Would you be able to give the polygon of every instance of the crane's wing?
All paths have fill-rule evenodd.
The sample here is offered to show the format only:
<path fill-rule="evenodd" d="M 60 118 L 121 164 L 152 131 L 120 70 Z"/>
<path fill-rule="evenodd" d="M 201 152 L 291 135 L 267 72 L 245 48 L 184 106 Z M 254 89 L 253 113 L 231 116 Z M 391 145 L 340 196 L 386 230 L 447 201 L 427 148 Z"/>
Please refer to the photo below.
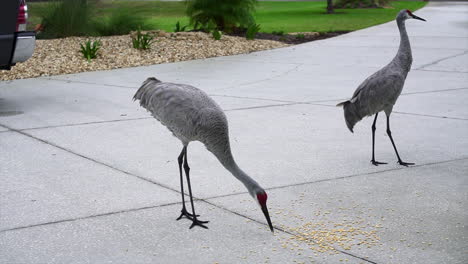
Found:
<path fill-rule="evenodd" d="M 366 116 L 370 116 L 383 110 L 390 112 L 403 87 L 404 77 L 396 73 L 382 74 L 382 72 L 378 72 L 372 75 L 363 82 L 356 90 L 350 100 L 338 104 L 338 106 L 343 106 L 346 125 L 352 133 L 354 125 Z"/>
<path fill-rule="evenodd" d="M 360 108 L 362 114 L 367 115 L 371 115 L 382 110 L 387 106 L 392 106 L 400 94 L 404 83 L 404 77 L 397 73 L 385 74 L 381 72 L 376 72 L 376 73 L 367 78 L 356 90 L 349 102 L 357 105 L 356 106 Z"/>

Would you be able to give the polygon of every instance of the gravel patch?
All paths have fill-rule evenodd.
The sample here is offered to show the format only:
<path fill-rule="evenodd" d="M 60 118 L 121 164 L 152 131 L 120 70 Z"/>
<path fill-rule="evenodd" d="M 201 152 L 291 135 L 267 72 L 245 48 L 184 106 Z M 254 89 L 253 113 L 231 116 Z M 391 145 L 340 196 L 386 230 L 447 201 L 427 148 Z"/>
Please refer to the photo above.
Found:
<path fill-rule="evenodd" d="M 0 80 L 8 80 L 65 74 L 121 68 L 190 60 L 221 56 L 240 54 L 288 46 L 289 45 L 279 41 L 259 39 L 253 40 L 248 40 L 242 37 L 223 35 L 221 40 L 214 40 L 210 34 L 199 32 L 190 32 L 168 33 L 161 31 L 151 31 L 156 36 L 150 50 L 137 50 L 132 47 L 131 35 L 92 38 L 84 37 L 72 37 L 61 39 L 37 40 L 34 55 L 26 62 L 17 64 L 10 71 L 0 70 Z M 88 62 L 80 52 L 80 43 L 83 43 L 89 39 L 94 40 L 99 39 L 102 45 L 97 58 Z"/>

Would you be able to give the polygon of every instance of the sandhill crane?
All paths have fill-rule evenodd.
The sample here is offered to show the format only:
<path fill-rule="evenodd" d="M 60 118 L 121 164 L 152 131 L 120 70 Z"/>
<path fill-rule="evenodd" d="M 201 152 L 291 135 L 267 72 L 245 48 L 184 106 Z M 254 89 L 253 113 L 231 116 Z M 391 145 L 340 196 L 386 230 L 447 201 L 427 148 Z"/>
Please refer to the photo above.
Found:
<path fill-rule="evenodd" d="M 405 25 L 405 20 L 410 19 L 426 20 L 415 15 L 410 10 L 401 10 L 396 17 L 397 24 L 400 32 L 400 45 L 397 53 L 393 60 L 387 65 L 367 78 L 356 90 L 351 99 L 340 103 L 336 106 L 343 106 L 346 125 L 352 133 L 354 125 L 364 117 L 376 114 L 372 126 L 372 165 L 387 164 L 385 163 L 376 161 L 374 152 L 376 123 L 379 111 L 384 111 L 387 118 L 387 133 L 390 139 L 398 159 L 398 163 L 403 166 L 414 165 L 414 163 L 403 162 L 400 157 L 391 134 L 389 119 L 394 105 L 402 90 L 406 78 L 412 63 L 412 57 L 410 44 Z"/>
<path fill-rule="evenodd" d="M 223 111 L 214 100 L 201 90 L 189 85 L 162 82 L 154 77 L 151 77 L 144 81 L 142 85 L 132 99 L 140 101 L 140 105 L 149 111 L 153 116 L 170 130 L 174 136 L 181 140 L 183 147 L 178 159 L 182 199 L 182 206 L 181 215 L 176 219 L 179 220 L 184 216 L 193 221 L 190 227 L 199 226 L 207 229 L 205 225 L 208 221 L 199 221 L 195 212 L 189 173 L 190 170 L 187 159 L 187 150 L 188 144 L 192 141 L 199 141 L 203 143 L 209 151 L 213 153 L 224 167 L 234 175 L 237 179 L 243 183 L 248 190 L 250 195 L 258 202 L 272 232 L 273 228 L 266 204 L 267 200 L 267 195 L 264 189 L 254 180 L 238 167 L 231 153 L 229 138 L 227 119 Z M 182 169 L 182 162 L 184 169 L 189 191 L 192 213 L 187 212 L 185 205 Z"/>

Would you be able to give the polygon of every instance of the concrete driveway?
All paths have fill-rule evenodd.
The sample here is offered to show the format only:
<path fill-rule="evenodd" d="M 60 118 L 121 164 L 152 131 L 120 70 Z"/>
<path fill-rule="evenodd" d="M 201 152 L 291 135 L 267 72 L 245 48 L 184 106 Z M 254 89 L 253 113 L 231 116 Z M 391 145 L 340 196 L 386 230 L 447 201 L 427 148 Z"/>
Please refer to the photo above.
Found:
<path fill-rule="evenodd" d="M 392 116 L 393 134 L 403 159 L 418 164 L 408 168 L 399 166 L 385 131 L 384 117 L 377 124 L 376 159 L 390 163 L 376 167 L 371 165 L 371 117 L 357 124 L 353 135 L 345 127 L 342 109 L 333 106 L 339 101 L 349 97 L 362 80 L 392 59 L 398 47 L 399 36 L 396 24 L 392 22 L 330 39 L 279 49 L 242 55 L 143 67 L 20 80 L 0 83 L 0 262 L 5 263 L 432 263 L 467 263 L 468 210 L 468 3 L 432 3 L 415 13 L 429 22 L 407 21 L 407 28 L 412 43 L 414 62 L 405 87 Z M 271 219 L 278 229 L 271 235 L 261 212 L 240 183 L 226 171 L 200 143 L 192 143 L 189 148 L 194 195 L 198 198 L 195 205 L 202 220 L 210 220 L 209 229 L 191 228 L 189 220 L 174 221 L 181 209 L 177 163 L 176 159 L 181 149 L 180 142 L 131 99 L 141 82 L 150 75 L 166 81 L 188 83 L 204 89 L 225 109 L 229 121 L 233 151 L 240 166 L 268 190 Z"/>

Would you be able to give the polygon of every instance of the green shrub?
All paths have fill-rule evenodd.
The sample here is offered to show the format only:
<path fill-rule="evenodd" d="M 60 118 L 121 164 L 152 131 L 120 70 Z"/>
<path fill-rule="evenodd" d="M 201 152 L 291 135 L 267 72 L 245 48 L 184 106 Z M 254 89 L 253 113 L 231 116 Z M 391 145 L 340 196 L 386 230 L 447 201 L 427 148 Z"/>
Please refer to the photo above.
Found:
<path fill-rule="evenodd" d="M 186 30 L 187 26 L 188 25 L 186 25 L 182 27 L 181 26 L 180 22 L 178 20 L 175 26 L 174 31 L 175 32 L 184 32 Z"/>
<path fill-rule="evenodd" d="M 248 26 L 246 33 L 246 39 L 251 40 L 255 39 L 256 35 L 259 31 L 260 29 L 260 25 L 256 24 L 252 24 Z"/>
<path fill-rule="evenodd" d="M 95 41 L 91 41 L 89 40 L 85 42 L 85 45 L 81 44 L 80 43 L 81 48 L 80 52 L 83 54 L 84 58 L 85 58 L 89 61 L 97 57 L 97 53 L 101 46 L 101 42 L 99 40 Z"/>
<path fill-rule="evenodd" d="M 71 36 L 76 36 L 89 35 L 93 31 L 90 22 L 89 24 L 90 18 L 91 7 L 87 0 L 55 0 L 47 3 L 47 7 L 43 9 L 42 16 L 42 20 L 41 24 L 44 29 L 38 37 L 41 38 L 59 38 Z"/>
<path fill-rule="evenodd" d="M 141 31 L 142 30 L 138 30 L 136 34 L 136 36 L 132 37 L 132 40 L 133 48 L 144 50 L 150 49 L 151 45 L 153 42 L 154 36 L 149 33 L 142 34 Z"/>
<path fill-rule="evenodd" d="M 390 1 L 391 0 L 336 0 L 335 4 L 334 5 L 335 8 L 373 8 L 384 7 L 388 5 Z"/>
<path fill-rule="evenodd" d="M 257 4 L 257 0 L 186 0 L 187 6 L 187 14 L 190 18 L 190 24 L 197 28 L 199 27 L 203 29 L 209 28 L 210 23 L 214 24 L 217 30 L 228 32 L 232 31 L 234 27 L 238 26 L 245 27 L 255 22 L 252 14 L 255 9 L 255 5 Z"/>
<path fill-rule="evenodd" d="M 213 38 L 216 40 L 220 40 L 222 35 L 221 36 L 221 32 L 217 30 L 213 30 L 212 33 Z"/>
<path fill-rule="evenodd" d="M 96 30 L 99 35 L 107 36 L 114 35 L 122 35 L 127 34 L 130 32 L 141 28 L 146 29 L 147 27 L 145 24 L 145 19 L 140 15 L 127 8 L 117 8 L 112 11 L 110 15 L 107 19 L 103 19 L 95 24 Z"/>

